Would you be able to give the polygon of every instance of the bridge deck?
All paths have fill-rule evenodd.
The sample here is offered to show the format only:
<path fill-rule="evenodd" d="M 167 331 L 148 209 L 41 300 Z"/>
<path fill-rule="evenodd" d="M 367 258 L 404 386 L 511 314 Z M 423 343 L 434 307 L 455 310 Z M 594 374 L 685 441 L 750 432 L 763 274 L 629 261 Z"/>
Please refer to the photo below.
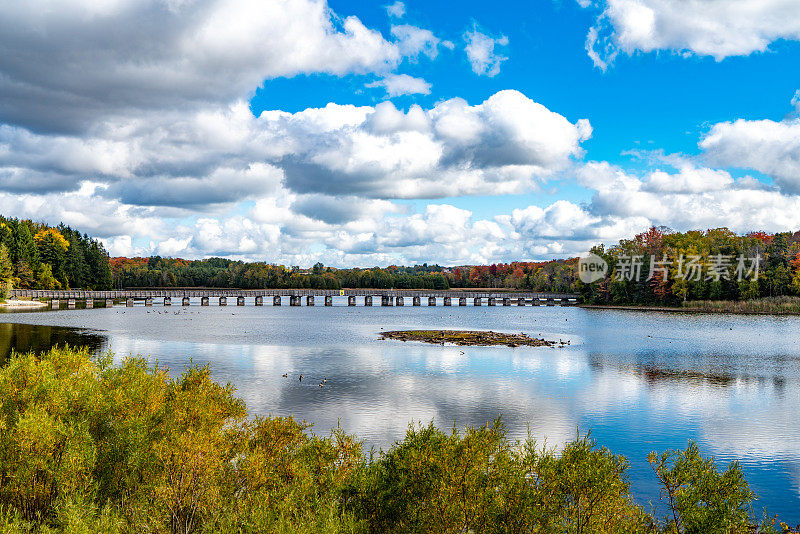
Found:
<path fill-rule="evenodd" d="M 312 296 L 316 297 L 335 296 L 409 297 L 460 298 L 533 299 L 546 300 L 577 299 L 580 295 L 565 293 L 522 292 L 506 292 L 487 290 L 483 291 L 437 290 L 367 289 L 326 290 L 320 289 L 225 289 L 204 288 L 200 289 L 155 289 L 96 291 L 74 290 L 43 290 L 13 289 L 10 296 L 18 298 L 49 299 L 65 300 L 70 299 L 142 299 L 168 297 L 175 298 L 190 297 L 244 297 L 248 298 L 282 296 Z"/>

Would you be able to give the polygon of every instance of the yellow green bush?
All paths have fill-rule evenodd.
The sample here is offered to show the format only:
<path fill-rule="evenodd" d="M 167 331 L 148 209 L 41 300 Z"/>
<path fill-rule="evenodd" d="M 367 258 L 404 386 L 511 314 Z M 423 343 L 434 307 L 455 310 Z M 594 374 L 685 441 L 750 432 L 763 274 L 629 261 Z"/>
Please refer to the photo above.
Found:
<path fill-rule="evenodd" d="M 684 451 L 669 451 L 649 458 L 664 493 L 667 517 L 655 518 L 631 499 L 627 459 L 597 445 L 587 436 L 578 436 L 557 452 L 529 441 L 510 441 L 501 422 L 445 432 L 433 426 L 410 426 L 405 437 L 386 451 L 364 454 L 361 442 L 337 428 L 324 438 L 311 433 L 307 424 L 288 417 L 251 417 L 232 386 L 214 383 L 207 367 L 192 366 L 177 378 L 141 358 L 128 358 L 115 365 L 110 354 L 97 359 L 84 349 L 57 348 L 42 354 L 14 354 L 0 370 L 0 533 L 250 533 L 273 532 L 424 533 L 619 533 L 770 532 L 771 524 L 751 524 L 753 494 L 736 463 L 721 471 L 692 444 Z"/>

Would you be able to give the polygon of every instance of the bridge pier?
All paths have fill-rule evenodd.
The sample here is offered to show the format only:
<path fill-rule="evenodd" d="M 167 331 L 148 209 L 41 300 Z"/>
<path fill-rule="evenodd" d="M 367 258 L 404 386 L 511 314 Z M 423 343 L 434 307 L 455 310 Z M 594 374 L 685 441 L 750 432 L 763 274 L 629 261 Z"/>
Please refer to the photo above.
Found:
<path fill-rule="evenodd" d="M 153 306 L 154 298 L 163 299 L 163 306 L 172 306 L 172 295 L 181 300 L 182 306 L 190 306 L 190 298 L 199 298 L 201 306 L 209 306 L 211 296 L 218 299 L 220 306 L 227 306 L 227 297 L 236 298 L 236 306 L 247 306 L 247 298 L 254 297 L 255 306 L 263 306 L 264 295 L 258 295 L 254 292 L 241 291 L 238 295 L 234 292 L 211 289 L 195 289 L 190 291 L 171 290 L 166 291 L 123 290 L 112 292 L 108 291 L 68 290 L 59 291 L 13 290 L 11 297 L 49 299 L 49 308 L 59 309 L 64 301 L 65 308 L 76 309 L 79 300 L 81 309 L 91 309 L 95 307 L 112 307 L 116 304 L 133 307 L 138 299 L 146 307 Z M 380 298 L 381 306 L 404 306 L 406 295 L 411 299 L 408 305 L 421 306 L 423 298 L 427 298 L 427 306 L 454 306 L 458 298 L 458 306 L 468 306 L 468 299 L 472 299 L 474 306 L 560 306 L 573 306 L 580 302 L 579 295 L 564 293 L 548 293 L 520 292 L 513 294 L 482 292 L 464 292 L 457 296 L 452 293 L 434 291 L 376 290 L 350 291 L 351 295 L 347 295 L 347 306 L 357 306 L 357 292 L 364 298 L 364 306 L 377 306 L 376 298 Z M 324 298 L 324 306 L 333 306 L 334 294 L 329 290 L 312 290 L 294 291 L 269 291 L 273 299 L 273 305 L 280 306 L 284 295 L 290 299 L 289 306 L 315 306 L 317 297 Z M 116 299 L 108 297 L 115 294 Z"/>

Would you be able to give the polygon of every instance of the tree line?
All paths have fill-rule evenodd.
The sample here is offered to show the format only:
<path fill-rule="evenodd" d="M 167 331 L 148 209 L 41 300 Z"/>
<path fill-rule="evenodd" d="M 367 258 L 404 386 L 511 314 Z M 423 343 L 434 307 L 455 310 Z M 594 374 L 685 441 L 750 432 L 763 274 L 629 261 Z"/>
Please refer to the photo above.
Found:
<path fill-rule="evenodd" d="M 100 290 L 112 288 L 112 277 L 108 254 L 100 242 L 63 224 L 53 227 L 28 220 L 0 217 L 0 279 L 5 294 L 9 287 L 22 288 L 61 289 L 79 288 Z"/>
<path fill-rule="evenodd" d="M 468 288 L 489 288 L 526 290 L 544 292 L 574 292 L 576 276 L 577 258 L 537 262 L 516 262 L 485 265 L 461 266 L 450 269 L 446 276 L 451 287 Z"/>
<path fill-rule="evenodd" d="M 209 287 L 255 289 L 274 288 L 302 288 L 323 289 L 356 288 L 449 289 L 448 282 L 439 266 L 396 267 L 360 269 L 335 269 L 318 263 L 310 269 L 302 269 L 297 266 L 288 267 L 264 262 L 246 262 L 220 258 L 210 258 L 199 260 L 188 260 L 155 256 L 147 258 L 112 258 L 110 262 L 113 274 L 115 287 Z"/>
<path fill-rule="evenodd" d="M 603 259 L 608 267 L 607 275 L 599 281 L 589 284 L 576 280 L 575 287 L 583 296 L 585 301 L 594 303 L 679 305 L 687 301 L 710 300 L 745 301 L 767 297 L 800 296 L 800 232 L 787 232 L 775 233 L 755 232 L 739 235 L 726 228 L 681 233 L 662 228 L 652 228 L 647 231 L 607 248 L 602 245 L 595 246 L 591 252 Z"/>
<path fill-rule="evenodd" d="M 725 228 L 680 233 L 664 228 L 654 228 L 612 246 L 597 245 L 590 251 L 606 262 L 606 276 L 593 283 L 582 283 L 578 274 L 579 258 L 572 258 L 538 262 L 518 262 L 446 267 L 437 264 L 339 269 L 318 263 L 308 269 L 261 262 L 246 262 L 216 257 L 197 260 L 159 257 L 110 258 L 100 242 L 63 224 L 53 227 L 31 221 L 0 217 L 0 277 L 4 292 L 8 287 L 54 289 L 80 288 L 95 289 L 150 287 L 207 287 L 257 289 L 307 288 L 312 289 L 366 288 L 385 289 L 418 289 L 483 288 L 580 293 L 586 302 L 604 304 L 678 305 L 687 301 L 748 301 L 765 297 L 800 295 L 800 232 L 765 233 L 755 232 L 739 235 Z"/>
<path fill-rule="evenodd" d="M 574 290 L 576 259 L 541 262 L 518 262 L 476 266 L 445 267 L 438 265 L 397 266 L 341 269 L 328 267 L 319 262 L 310 269 L 257 262 L 246 262 L 220 258 L 210 258 L 199 260 L 188 260 L 155 256 L 147 258 L 111 258 L 111 264 L 115 287 L 210 287 L 251 289 L 274 288 L 302 288 L 325 289 L 359 288 L 394 289 L 423 289 L 444 290 L 452 288 L 489 288 L 565 292 Z"/>
<path fill-rule="evenodd" d="M 13 355 L 0 372 L 0 533 L 191 533 L 340 532 L 371 534 L 439 533 L 644 534 L 740 534 L 791 532 L 788 527 L 754 509 L 755 497 L 738 463 L 719 465 L 690 442 L 688 448 L 650 454 L 651 484 L 661 490 L 663 516 L 633 500 L 629 460 L 579 434 L 558 452 L 531 440 L 511 441 L 501 421 L 447 432 L 433 426 L 411 425 L 404 438 L 385 450 L 366 454 L 359 439 L 338 429 L 319 437 L 291 417 L 250 417 L 244 402 L 235 396 L 234 387 L 213 382 L 208 367 L 189 367 L 179 378 L 143 358 L 126 357 L 116 366 L 111 353 L 95 360 L 87 349 L 56 348 L 41 354 Z"/>

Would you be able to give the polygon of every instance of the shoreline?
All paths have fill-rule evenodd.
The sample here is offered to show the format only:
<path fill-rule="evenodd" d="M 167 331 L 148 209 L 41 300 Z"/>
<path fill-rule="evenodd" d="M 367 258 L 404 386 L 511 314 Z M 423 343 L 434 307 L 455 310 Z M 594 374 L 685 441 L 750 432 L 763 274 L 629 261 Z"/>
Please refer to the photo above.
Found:
<path fill-rule="evenodd" d="M 48 303 L 39 301 L 31 300 L 24 300 L 10 299 L 0 303 L 0 308 L 11 310 L 17 310 L 34 309 L 46 307 L 48 306 Z"/>
<path fill-rule="evenodd" d="M 576 307 L 587 309 L 634 311 L 662 312 L 671 313 L 720 314 L 743 315 L 763 315 L 786 316 L 799 316 L 800 312 L 790 311 L 770 311 L 713 309 L 693 307 L 642 306 L 628 305 L 606 305 L 580 304 Z"/>
<path fill-rule="evenodd" d="M 733 309 L 726 309 L 724 304 L 720 307 L 682 307 L 660 306 L 617 305 L 609 304 L 578 304 L 574 306 L 585 309 L 654 312 L 673 313 L 714 314 L 782 316 L 800 316 L 800 311 L 783 310 Z M 48 307 L 49 303 L 35 300 L 8 299 L 0 303 L 0 309 L 12 311 L 39 309 Z"/>

